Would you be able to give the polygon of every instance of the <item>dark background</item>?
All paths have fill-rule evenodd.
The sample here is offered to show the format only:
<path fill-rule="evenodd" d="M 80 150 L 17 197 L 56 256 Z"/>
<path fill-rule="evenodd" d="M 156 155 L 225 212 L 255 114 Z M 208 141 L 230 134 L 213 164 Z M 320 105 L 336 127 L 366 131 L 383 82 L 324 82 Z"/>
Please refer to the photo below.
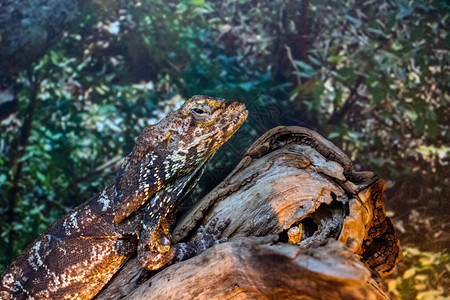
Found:
<path fill-rule="evenodd" d="M 249 109 L 249 118 L 240 130 L 216 155 L 187 206 L 220 182 L 237 163 L 253 141 L 270 128 L 280 125 L 299 125 L 314 129 L 343 149 L 354 161 L 358 169 L 374 171 L 389 182 L 385 204 L 397 228 L 405 258 L 394 275 L 384 281 L 391 297 L 406 299 L 432 299 L 449 296 L 450 244 L 449 195 L 450 177 L 449 20 L 450 5 L 445 1 L 399 1 L 278 0 L 268 1 L 230 0 L 218 1 L 196 0 L 169 1 L 71 0 L 5 0 L 0 3 L 0 250 L 0 271 L 45 228 L 75 206 L 103 189 L 112 179 L 120 161 L 131 149 L 135 139 L 144 127 L 155 122 L 192 95 L 201 94 L 243 101 Z"/>

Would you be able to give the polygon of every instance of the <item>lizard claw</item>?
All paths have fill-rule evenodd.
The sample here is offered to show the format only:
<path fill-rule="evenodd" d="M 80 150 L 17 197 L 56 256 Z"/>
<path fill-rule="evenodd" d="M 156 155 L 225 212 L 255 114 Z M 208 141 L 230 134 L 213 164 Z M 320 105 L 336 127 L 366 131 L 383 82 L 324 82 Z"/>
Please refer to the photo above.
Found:
<path fill-rule="evenodd" d="M 215 244 L 221 244 L 229 241 L 230 240 L 226 237 L 224 238 L 223 238 L 219 240 L 216 241 Z"/>
<path fill-rule="evenodd" d="M 222 222 L 218 224 L 218 217 L 217 217 L 210 221 L 210 222 L 206 227 L 205 232 L 206 230 L 206 234 L 212 235 L 217 240 L 223 232 L 227 226 L 231 223 L 231 219 L 229 218 L 226 219 Z"/>
<path fill-rule="evenodd" d="M 205 227 L 202 225 L 201 224 L 197 231 L 197 237 L 200 237 L 205 235 L 206 231 Z"/>
<path fill-rule="evenodd" d="M 228 218 L 224 221 L 218 224 L 218 219 L 216 216 L 206 227 L 200 226 L 197 232 L 197 236 L 195 240 L 195 244 L 197 244 L 200 253 L 211 247 L 215 244 L 219 244 L 227 242 L 228 238 L 219 239 L 221 234 L 223 233 L 225 229 L 232 221 Z"/>
<path fill-rule="evenodd" d="M 223 222 L 218 225 L 213 234 L 215 237 L 219 237 L 229 225 L 231 223 L 231 219 L 229 218 L 228 218 L 223 221 Z"/>
<path fill-rule="evenodd" d="M 218 218 L 217 217 L 212 220 L 211 221 L 207 226 L 206 231 L 209 234 L 213 234 L 213 233 L 218 221 Z"/>

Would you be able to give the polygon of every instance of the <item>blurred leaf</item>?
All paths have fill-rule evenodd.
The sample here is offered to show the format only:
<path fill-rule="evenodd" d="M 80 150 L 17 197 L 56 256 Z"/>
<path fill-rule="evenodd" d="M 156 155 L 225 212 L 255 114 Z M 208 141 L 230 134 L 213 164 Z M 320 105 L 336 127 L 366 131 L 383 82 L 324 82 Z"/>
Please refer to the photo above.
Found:
<path fill-rule="evenodd" d="M 361 26 L 362 24 L 362 22 L 360 20 L 349 15 L 346 15 L 345 18 L 357 26 Z"/>
<path fill-rule="evenodd" d="M 39 180 L 39 181 L 44 182 L 46 179 L 45 175 L 38 171 L 36 171 L 36 175 Z"/>
<path fill-rule="evenodd" d="M 403 273 L 403 278 L 406 279 L 407 279 L 415 275 L 416 274 L 416 270 L 415 268 L 411 268 L 407 270 Z"/>
<path fill-rule="evenodd" d="M 409 16 L 413 13 L 414 9 L 413 7 L 408 6 L 406 7 L 401 7 L 400 11 L 397 13 L 396 18 L 397 20 L 402 19 Z"/>
<path fill-rule="evenodd" d="M 203 6 L 205 4 L 205 0 L 190 0 L 190 3 L 193 5 Z"/>

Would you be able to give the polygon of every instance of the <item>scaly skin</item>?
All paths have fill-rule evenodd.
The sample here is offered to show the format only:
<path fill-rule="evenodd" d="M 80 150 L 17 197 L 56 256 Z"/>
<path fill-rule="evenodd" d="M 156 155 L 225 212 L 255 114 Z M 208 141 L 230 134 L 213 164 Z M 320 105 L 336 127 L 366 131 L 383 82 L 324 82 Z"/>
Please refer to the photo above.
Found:
<path fill-rule="evenodd" d="M 197 254 L 215 242 L 211 235 L 201 234 L 207 240 L 207 244 L 197 241 L 171 246 L 170 224 L 177 209 L 198 181 L 206 165 L 218 148 L 232 136 L 245 120 L 248 114 L 243 104 L 204 96 L 194 96 L 178 110 L 171 113 L 157 124 L 146 128 L 138 138 L 132 152 L 124 161 L 116 176 L 115 181 L 102 192 L 79 206 L 51 226 L 26 249 L 19 256 L 4 272 L 0 278 L 0 299 L 26 299 L 32 297 L 36 299 L 90 299 L 98 293 L 129 257 L 137 251 L 139 260 L 144 268 L 154 270 L 174 261 L 182 260 Z"/>

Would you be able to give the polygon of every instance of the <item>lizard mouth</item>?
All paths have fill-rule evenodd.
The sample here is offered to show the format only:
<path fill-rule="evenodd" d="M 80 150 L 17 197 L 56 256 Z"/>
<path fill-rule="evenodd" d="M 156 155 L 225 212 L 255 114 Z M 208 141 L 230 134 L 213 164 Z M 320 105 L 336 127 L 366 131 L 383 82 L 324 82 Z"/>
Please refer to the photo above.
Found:
<path fill-rule="evenodd" d="M 217 129 L 214 131 L 202 136 L 201 139 L 208 139 L 222 131 L 226 131 L 225 138 L 223 142 L 219 146 L 227 141 L 240 127 L 246 119 L 248 116 L 248 112 L 245 105 L 241 103 L 239 103 L 239 107 L 236 112 L 232 117 L 226 118 L 231 120 L 225 123 Z"/>
<path fill-rule="evenodd" d="M 211 134 L 214 135 L 221 131 L 225 131 L 225 138 L 223 142 L 224 143 L 239 129 L 248 116 L 248 110 L 247 112 L 246 107 L 244 104 L 240 104 L 240 107 L 239 107 L 237 112 L 232 116 L 230 121 L 227 122 L 214 132 Z"/>
<path fill-rule="evenodd" d="M 242 104 L 239 109 L 235 116 L 233 117 L 231 121 L 226 124 L 225 126 L 233 124 L 237 124 L 239 128 L 248 116 L 248 111 L 246 110 L 246 106 L 243 104 Z"/>

